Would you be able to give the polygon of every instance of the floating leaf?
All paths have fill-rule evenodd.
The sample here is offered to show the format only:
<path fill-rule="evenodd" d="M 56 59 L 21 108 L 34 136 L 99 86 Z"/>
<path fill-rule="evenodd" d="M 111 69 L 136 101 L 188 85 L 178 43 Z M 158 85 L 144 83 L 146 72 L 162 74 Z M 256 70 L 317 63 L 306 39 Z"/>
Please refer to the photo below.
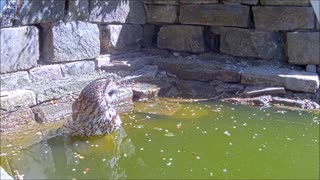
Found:
<path fill-rule="evenodd" d="M 171 132 L 166 132 L 168 133 L 164 134 L 165 136 L 170 137 L 176 136 L 175 135 L 175 134 Z"/>

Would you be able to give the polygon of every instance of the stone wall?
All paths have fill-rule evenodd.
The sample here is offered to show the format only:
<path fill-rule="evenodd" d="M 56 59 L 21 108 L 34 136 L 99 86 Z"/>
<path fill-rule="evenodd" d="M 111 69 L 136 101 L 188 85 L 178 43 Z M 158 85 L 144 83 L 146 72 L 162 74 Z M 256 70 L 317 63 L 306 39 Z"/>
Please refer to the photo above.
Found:
<path fill-rule="evenodd" d="M 62 91 L 66 93 L 72 92 L 72 88 L 84 86 L 75 84 L 46 90 L 44 83 L 51 84 L 58 80 L 65 81 L 66 78 L 77 78 L 81 75 L 96 73 L 101 66 L 109 67 L 111 57 L 121 53 L 136 52 L 149 47 L 194 53 L 213 52 L 265 60 L 274 59 L 305 67 L 309 71 L 315 71 L 320 69 L 319 44 L 320 33 L 319 24 L 308 0 L 174 0 L 35 0 L 6 0 L 1 16 L 1 94 L 7 93 L 1 102 L 11 104 L 15 98 L 17 105 L 24 105 L 31 106 L 57 97 L 52 94 Z M 38 85 L 41 90 L 31 88 L 18 91 L 16 87 L 29 87 L 31 83 Z M 121 64 L 122 68 L 127 64 Z M 111 68 L 106 68 L 113 72 Z"/>

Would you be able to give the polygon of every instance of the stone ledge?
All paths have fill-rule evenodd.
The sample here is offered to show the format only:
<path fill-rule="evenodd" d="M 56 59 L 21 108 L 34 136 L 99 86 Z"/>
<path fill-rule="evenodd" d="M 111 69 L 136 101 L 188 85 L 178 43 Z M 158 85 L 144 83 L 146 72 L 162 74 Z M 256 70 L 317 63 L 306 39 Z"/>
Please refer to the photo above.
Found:
<path fill-rule="evenodd" d="M 318 91 L 319 87 L 319 76 L 315 73 L 308 73 L 310 72 L 292 70 L 284 68 L 276 68 L 269 66 L 259 66 L 255 67 L 249 67 L 243 70 L 241 74 L 241 84 L 262 85 L 282 86 L 289 90 L 314 93 Z"/>
<path fill-rule="evenodd" d="M 17 107 L 28 107 L 36 104 L 36 95 L 34 91 L 30 90 L 20 89 L 16 89 L 18 90 L 5 91 L 1 91 L 1 98 L 0 103 L 2 111 L 3 110 L 9 111 L 13 110 Z"/>

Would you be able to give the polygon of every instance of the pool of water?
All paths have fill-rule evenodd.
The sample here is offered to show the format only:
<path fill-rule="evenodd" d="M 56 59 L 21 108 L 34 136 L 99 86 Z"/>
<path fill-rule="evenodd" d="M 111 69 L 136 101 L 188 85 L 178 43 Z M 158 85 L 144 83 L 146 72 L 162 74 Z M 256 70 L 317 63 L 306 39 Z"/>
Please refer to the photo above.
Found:
<path fill-rule="evenodd" d="M 242 178 L 261 179 L 319 179 L 319 118 L 316 113 L 285 110 L 272 108 L 264 109 L 213 102 L 176 103 L 159 101 L 151 103 L 136 103 L 136 111 L 128 113 L 122 115 L 123 129 L 111 135 L 100 137 L 83 138 L 69 137 L 57 137 L 37 144 L 1 158 L 1 165 L 8 171 L 18 170 L 20 174 L 24 174 L 24 179 L 105 179 L 109 178 L 116 179 L 122 178 L 133 179 L 169 178 L 196 179 L 238 179 Z"/>

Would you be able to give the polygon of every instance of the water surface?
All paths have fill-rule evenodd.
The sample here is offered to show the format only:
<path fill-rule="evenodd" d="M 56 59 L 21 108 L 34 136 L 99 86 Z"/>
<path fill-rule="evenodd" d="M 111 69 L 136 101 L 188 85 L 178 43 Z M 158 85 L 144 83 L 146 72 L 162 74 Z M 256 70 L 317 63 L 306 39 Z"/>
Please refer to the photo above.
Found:
<path fill-rule="evenodd" d="M 135 179 L 167 178 L 198 179 L 202 178 L 209 179 L 238 179 L 242 178 L 261 179 L 319 179 L 319 117 L 314 113 L 275 109 L 276 108 L 260 109 L 255 107 L 239 106 L 214 102 L 188 103 L 136 103 L 136 111 L 122 115 L 123 123 L 123 130 L 108 136 L 90 138 L 58 137 L 34 145 L 28 148 L 2 158 L 1 163 L 9 172 L 17 169 L 20 173 L 25 175 L 25 179 L 104 179 L 109 178 L 116 179 L 120 178 Z"/>

